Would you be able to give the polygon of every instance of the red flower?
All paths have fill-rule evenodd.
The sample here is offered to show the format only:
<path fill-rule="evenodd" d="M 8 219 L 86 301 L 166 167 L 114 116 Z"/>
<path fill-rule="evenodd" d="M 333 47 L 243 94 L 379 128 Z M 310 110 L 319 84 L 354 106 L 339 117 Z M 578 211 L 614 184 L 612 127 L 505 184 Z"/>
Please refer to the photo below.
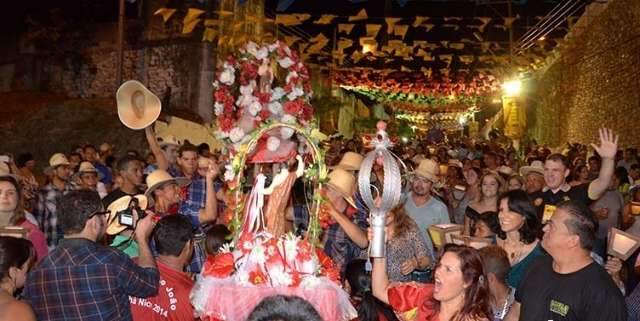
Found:
<path fill-rule="evenodd" d="M 220 117 L 222 118 L 218 118 L 218 123 L 221 130 L 226 132 L 230 131 L 233 127 L 233 120 L 229 117 Z"/>
<path fill-rule="evenodd" d="M 309 120 L 312 118 L 313 114 L 313 109 L 309 104 L 305 104 L 302 109 L 302 111 L 301 118 L 304 120 Z"/>
<path fill-rule="evenodd" d="M 246 62 L 242 64 L 242 71 L 245 76 L 249 79 L 254 79 L 257 77 L 258 67 L 258 66 L 248 62 Z"/>
<path fill-rule="evenodd" d="M 218 278 L 224 278 L 229 276 L 234 270 L 234 259 L 232 253 L 222 253 L 215 256 L 209 256 L 203 267 L 203 271 L 202 273 L 206 276 L 210 276 Z"/>
<path fill-rule="evenodd" d="M 312 245 L 309 242 L 305 241 L 300 241 L 299 243 L 298 241 L 298 246 L 296 256 L 297 259 L 303 261 L 307 261 L 311 260 L 311 256 L 313 249 Z"/>
<path fill-rule="evenodd" d="M 264 120 L 268 119 L 270 117 L 271 113 L 268 109 L 264 109 L 259 113 L 260 117 Z"/>
<path fill-rule="evenodd" d="M 271 98 L 271 94 L 269 93 L 264 93 L 261 92 L 254 94 L 258 99 L 260 103 L 264 105 L 269 103 Z"/>
<path fill-rule="evenodd" d="M 261 270 L 257 270 L 249 273 L 249 282 L 250 282 L 255 285 L 263 284 L 267 282 L 267 277 Z"/>
<path fill-rule="evenodd" d="M 224 102 L 226 98 L 228 93 L 226 89 L 227 88 L 222 87 L 215 91 L 214 96 L 216 101 L 219 102 Z"/>
<path fill-rule="evenodd" d="M 297 100 L 295 101 L 289 101 L 284 104 L 283 108 L 285 112 L 292 115 L 297 115 L 301 110 L 302 112 L 303 105 L 301 101 Z"/>
<path fill-rule="evenodd" d="M 301 283 L 301 279 L 300 274 L 298 271 L 294 270 L 291 273 L 292 282 L 290 286 L 291 287 L 296 287 Z"/>

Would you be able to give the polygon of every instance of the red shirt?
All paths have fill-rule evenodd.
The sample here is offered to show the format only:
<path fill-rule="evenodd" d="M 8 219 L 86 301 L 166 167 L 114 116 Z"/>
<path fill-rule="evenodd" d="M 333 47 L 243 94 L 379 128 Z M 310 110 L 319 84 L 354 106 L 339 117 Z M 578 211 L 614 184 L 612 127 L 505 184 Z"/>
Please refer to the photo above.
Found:
<path fill-rule="evenodd" d="M 129 297 L 133 321 L 172 321 L 195 320 L 192 307 L 189 299 L 189 295 L 193 286 L 193 282 L 187 274 L 181 271 L 176 271 L 165 265 L 157 261 L 158 270 L 160 275 L 160 284 L 157 295 L 152 297 L 144 298 Z"/>

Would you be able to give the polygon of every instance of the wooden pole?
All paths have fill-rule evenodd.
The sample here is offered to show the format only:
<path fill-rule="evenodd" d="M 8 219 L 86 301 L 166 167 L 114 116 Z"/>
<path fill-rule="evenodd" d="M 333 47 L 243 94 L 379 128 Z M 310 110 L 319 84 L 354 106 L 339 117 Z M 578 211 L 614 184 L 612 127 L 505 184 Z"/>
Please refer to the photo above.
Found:
<path fill-rule="evenodd" d="M 125 5 L 125 0 L 119 0 L 119 6 L 118 27 L 117 50 L 117 59 L 116 82 L 115 87 L 118 88 L 122 82 L 123 74 L 123 68 L 124 52 L 123 48 L 124 44 L 124 27 Z"/>

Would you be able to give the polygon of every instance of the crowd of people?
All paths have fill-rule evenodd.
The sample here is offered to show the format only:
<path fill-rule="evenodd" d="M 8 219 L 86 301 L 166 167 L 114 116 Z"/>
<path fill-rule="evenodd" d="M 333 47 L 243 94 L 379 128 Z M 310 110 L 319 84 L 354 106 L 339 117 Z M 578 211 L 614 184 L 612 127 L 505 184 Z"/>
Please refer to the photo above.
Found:
<path fill-rule="evenodd" d="M 450 321 L 473 320 L 640 320 L 640 262 L 637 251 L 626 260 L 611 256 L 607 248 L 609 230 L 616 227 L 640 238 L 640 156 L 634 148 L 618 150 L 618 137 L 609 129 L 599 131 L 599 142 L 591 148 L 576 143 L 553 151 L 534 142 L 517 149 L 511 143 L 462 139 L 443 142 L 419 137 L 391 148 L 404 164 L 401 203 L 387 214 L 386 257 L 369 259 L 368 211 L 358 191 L 357 176 L 367 148 L 360 139 L 332 138 L 324 143 L 327 164 L 331 169 L 325 189 L 326 209 L 331 219 L 322 236 L 322 248 L 339 269 L 344 289 L 350 294 L 360 321 L 427 320 Z M 159 138 L 150 127 L 145 130 L 149 151 L 116 150 L 106 142 L 97 148 L 89 144 L 52 155 L 43 173 L 38 172 L 34 157 L 27 152 L 0 164 L 0 235 L 0 256 L 0 320 L 197 320 L 188 297 L 208 255 L 215 255 L 231 236 L 224 213 L 229 209 L 224 165 L 227 155 L 168 136 Z M 321 320 L 312 305 L 297 297 L 275 296 L 257 305 L 248 320 Z M 286 209 L 287 232 L 304 235 L 309 221 L 309 183 L 297 179 Z M 487 240 L 492 245 L 477 249 L 465 245 L 441 244 L 428 231 L 438 224 L 459 224 L 464 235 Z M 376 162 L 371 172 L 371 184 L 376 191 L 383 188 L 385 169 Z M 260 169 L 270 180 L 279 169 L 277 165 Z"/>

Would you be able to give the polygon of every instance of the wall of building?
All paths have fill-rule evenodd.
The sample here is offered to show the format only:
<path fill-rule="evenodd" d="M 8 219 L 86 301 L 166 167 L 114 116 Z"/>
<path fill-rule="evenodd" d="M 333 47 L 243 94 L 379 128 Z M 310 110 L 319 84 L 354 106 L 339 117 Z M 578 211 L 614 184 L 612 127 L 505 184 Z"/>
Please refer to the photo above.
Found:
<path fill-rule="evenodd" d="M 530 101 L 529 108 L 533 108 L 534 117 L 530 123 L 532 137 L 543 143 L 554 146 L 569 142 L 592 143 L 596 141 L 598 127 L 603 126 L 614 128 L 620 135 L 620 145 L 625 146 L 640 146 L 640 0 L 612 0 L 603 8 L 594 8 L 588 22 L 576 29 L 559 51 L 559 57 L 537 79 L 537 88 Z"/>

